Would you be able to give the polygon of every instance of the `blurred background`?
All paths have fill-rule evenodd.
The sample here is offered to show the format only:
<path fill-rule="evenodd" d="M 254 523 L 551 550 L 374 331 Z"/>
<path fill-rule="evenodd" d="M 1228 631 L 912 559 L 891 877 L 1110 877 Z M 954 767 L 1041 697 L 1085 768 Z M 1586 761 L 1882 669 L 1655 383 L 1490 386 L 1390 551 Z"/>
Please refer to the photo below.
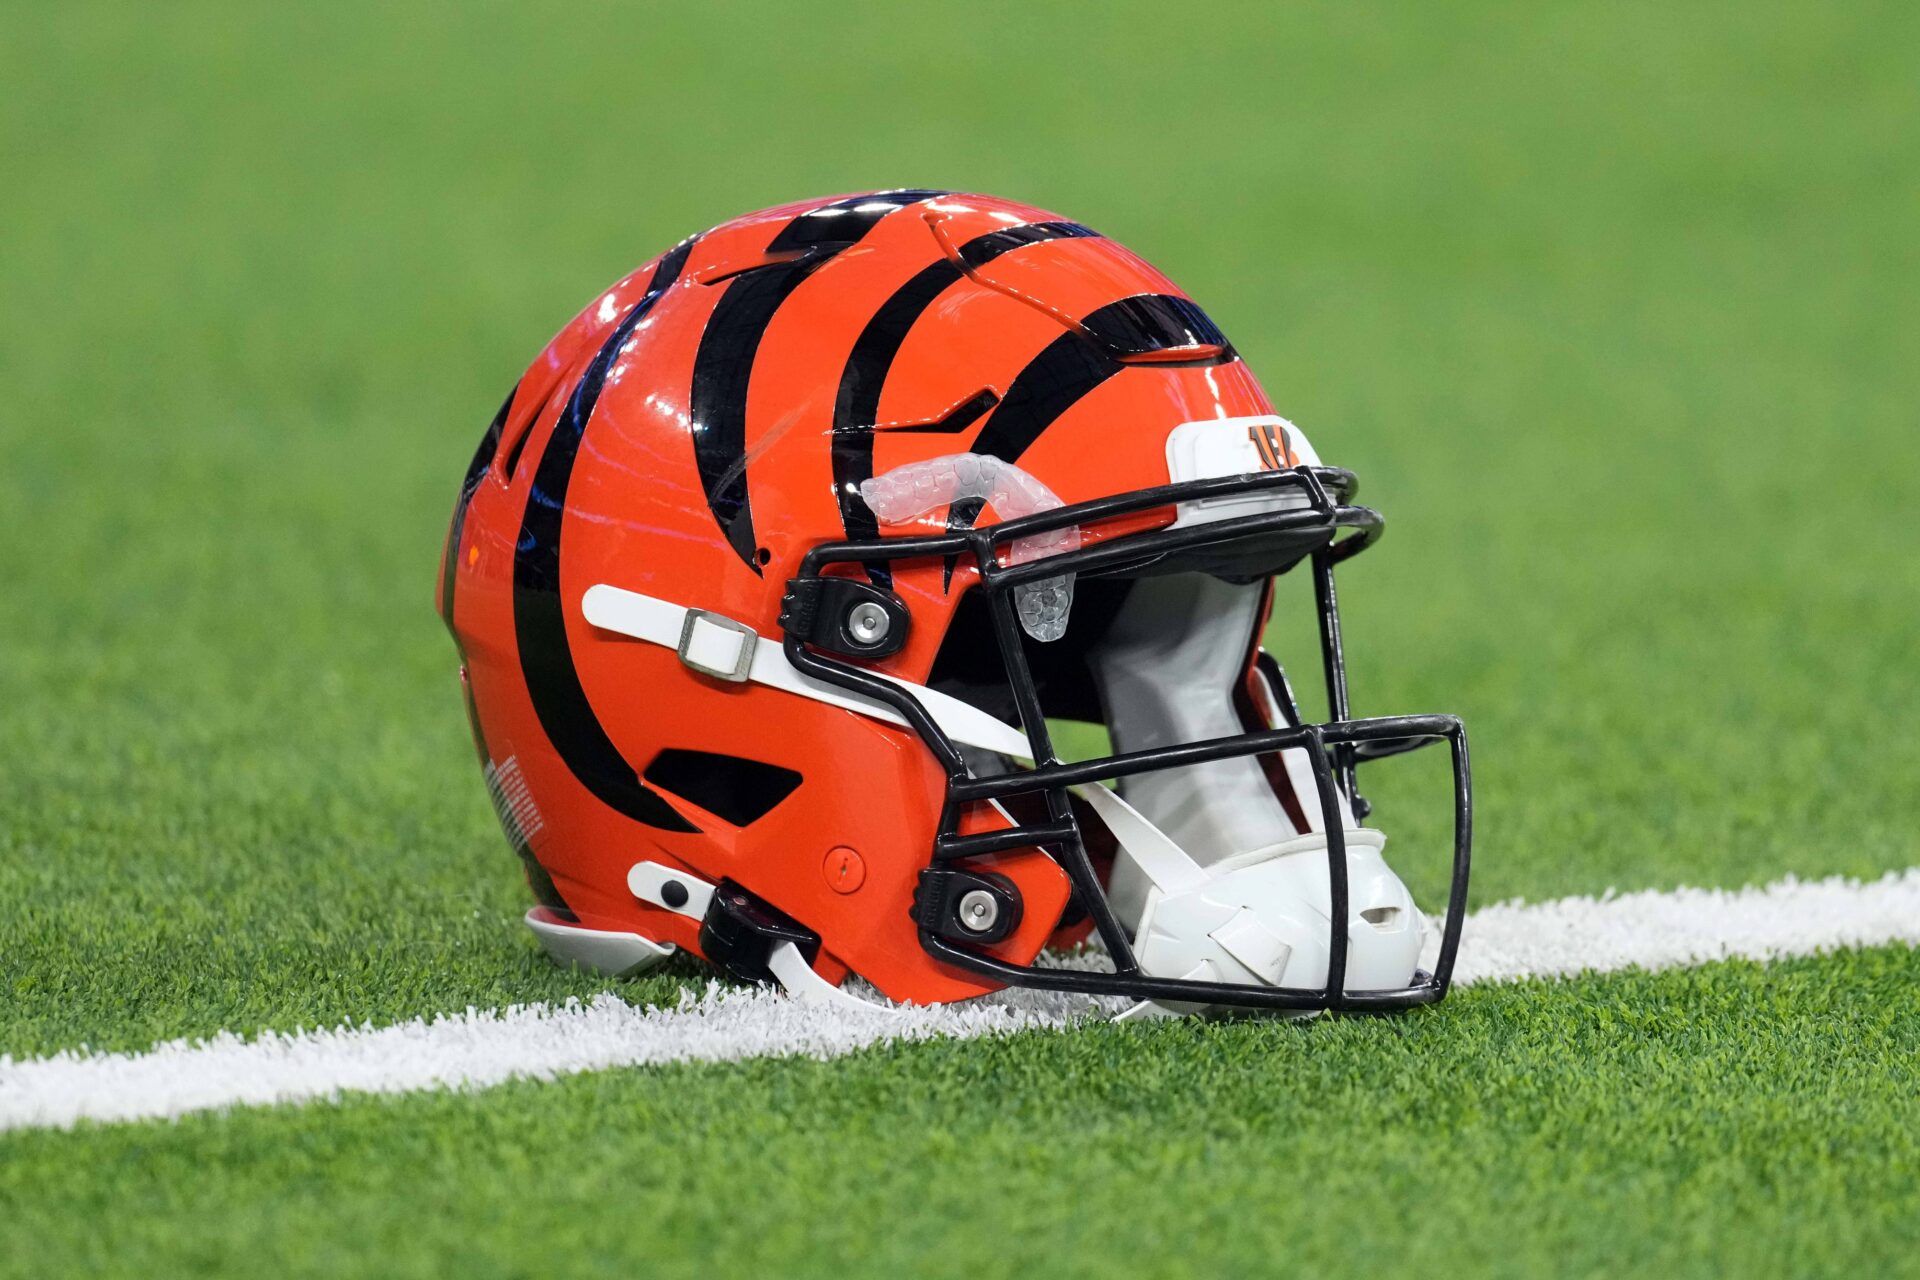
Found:
<path fill-rule="evenodd" d="M 138 989 L 210 986 L 193 1019 L 364 1016 L 441 1007 L 449 992 L 414 990 L 409 947 L 473 959 L 453 993 L 483 1003 L 562 990 L 511 926 L 524 895 L 474 776 L 449 645 L 431 606 L 437 554 L 461 469 L 502 394 L 543 341 L 605 284 L 683 236 L 748 209 L 817 194 L 906 185 L 993 191 L 1087 222 L 1159 264 L 1219 320 L 1285 412 L 1388 514 L 1387 539 L 1343 577 L 1357 712 L 1457 711 L 1473 731 L 1483 814 L 1477 900 L 1906 866 L 1920 806 L 1920 735 L 1912 731 L 1916 575 L 1920 21 L 1911 5 L 1712 4 L 704 5 L 99 5 L 12 7 L 0 43 L 0 506 L 7 512 L 0 633 L 0 928 L 24 1019 L 9 1033 L 16 1050 L 68 1043 L 75 973 L 120 973 Z M 96 1044 L 180 1030 L 171 1003 L 132 1001 Z M 1384 823 L 1418 823 L 1415 768 L 1373 784 Z"/>

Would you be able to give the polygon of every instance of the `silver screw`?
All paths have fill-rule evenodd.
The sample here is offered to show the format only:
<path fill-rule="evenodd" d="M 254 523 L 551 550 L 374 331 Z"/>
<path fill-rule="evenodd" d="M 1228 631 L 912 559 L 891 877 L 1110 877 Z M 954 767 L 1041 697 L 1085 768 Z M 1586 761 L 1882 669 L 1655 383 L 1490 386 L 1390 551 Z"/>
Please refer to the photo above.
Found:
<path fill-rule="evenodd" d="M 885 639 L 890 630 L 891 622 L 886 610 L 878 604 L 868 601 L 857 604 L 849 611 L 847 624 L 849 633 L 859 644 L 868 645 L 877 644 Z"/>
<path fill-rule="evenodd" d="M 974 889 L 963 895 L 959 903 L 959 919 L 963 926 L 973 932 L 982 933 L 991 929 L 997 921 L 1000 911 L 999 903 L 994 895 L 983 889 Z"/>

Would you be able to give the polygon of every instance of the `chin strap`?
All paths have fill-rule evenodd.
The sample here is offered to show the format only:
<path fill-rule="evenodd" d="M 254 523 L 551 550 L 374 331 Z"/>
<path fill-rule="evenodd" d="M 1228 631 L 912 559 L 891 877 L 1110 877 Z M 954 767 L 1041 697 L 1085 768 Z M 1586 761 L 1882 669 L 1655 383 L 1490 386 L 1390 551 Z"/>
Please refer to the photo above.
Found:
<path fill-rule="evenodd" d="M 1122 855 L 1126 857 L 1164 894 L 1187 892 L 1204 886 L 1212 877 L 1188 853 L 1141 814 L 1115 791 L 1100 783 L 1073 786 L 1072 791 L 1091 807 L 1113 836 Z"/>
<path fill-rule="evenodd" d="M 907 721 L 890 706 L 804 674 L 790 663 L 780 642 L 760 636 L 745 624 L 711 611 L 690 608 L 606 584 L 598 584 L 587 589 L 581 601 L 584 618 L 596 628 L 675 650 L 689 669 L 721 682 L 757 684 L 904 727 Z M 871 671 L 910 693 L 953 741 L 1019 759 L 1030 759 L 1032 748 L 1024 733 L 961 700 L 927 687 Z"/>
<path fill-rule="evenodd" d="M 1109 787 L 1094 783 L 1073 788 L 1075 794 L 1092 808 L 1113 836 L 1121 856 L 1127 857 L 1162 895 L 1184 893 L 1204 887 L 1211 877 L 1192 857 Z M 1142 1000 L 1113 1016 L 1116 1022 L 1183 1016 L 1181 1011 L 1152 1000 Z M 1213 976 L 1210 965 L 1203 961 L 1181 976 L 1181 980 L 1201 980 Z"/>
<path fill-rule="evenodd" d="M 750 968 L 749 978 L 756 978 L 762 970 L 798 1002 L 870 1014 L 896 1014 L 894 1006 L 867 1001 L 846 992 L 822 978 L 809 963 L 796 940 L 778 923 L 770 927 L 730 929 L 724 936 L 734 940 L 748 933 L 769 945 L 764 958 L 728 964 L 716 957 L 716 962 L 733 971 Z M 703 946 L 723 936 L 713 930 L 715 900 L 729 889 L 652 861 L 643 861 L 630 868 L 627 879 L 630 891 L 642 901 L 702 923 Z M 743 916 L 730 901 L 721 910 L 737 925 Z M 732 887 L 732 893 L 745 898 L 744 892 Z"/>
<path fill-rule="evenodd" d="M 794 943 L 786 941 L 774 947 L 767 960 L 767 968 L 791 997 L 801 1002 L 870 1014 L 893 1015 L 899 1011 L 894 1007 L 867 1001 L 846 992 L 822 978 L 805 959 Z"/>

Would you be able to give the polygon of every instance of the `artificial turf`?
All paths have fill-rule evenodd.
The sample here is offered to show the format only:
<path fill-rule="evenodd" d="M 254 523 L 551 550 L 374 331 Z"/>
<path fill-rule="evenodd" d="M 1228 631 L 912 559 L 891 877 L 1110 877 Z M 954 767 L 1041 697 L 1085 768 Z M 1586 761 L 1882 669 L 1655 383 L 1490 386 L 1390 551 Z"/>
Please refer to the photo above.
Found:
<path fill-rule="evenodd" d="M 1099 1026 L 986 1041 L 892 1045 L 830 1063 L 785 1059 L 525 1082 L 478 1094 L 414 1096 L 13 1137 L 0 1164 L 0 1205 L 19 1274 L 188 1272 L 417 1275 L 1260 1275 L 1395 1271 L 1522 1276 L 1920 1274 L 1920 1129 L 1911 1122 L 1920 1076 L 1920 952 L 1899 948 L 1811 960 L 1464 990 L 1439 1009 L 1392 1021 Z"/>
<path fill-rule="evenodd" d="M 1358 712 L 1457 711 L 1472 729 L 1481 817 L 1476 901 L 1908 866 L 1919 812 L 1913 528 L 1920 483 L 1915 10 L 1892 4 L 1832 10 L 1772 1 L 1691 6 L 1150 6 L 791 7 L 62 5 L 10 16 L 1 46 L 0 495 L 10 533 L 0 620 L 0 1054 L 143 1046 L 160 1037 L 401 1017 L 602 989 L 542 964 L 515 922 L 525 897 L 471 765 L 449 646 L 430 602 L 443 525 L 464 460 L 511 377 L 597 288 L 692 229 L 801 195 L 910 184 L 991 190 L 1057 209 L 1141 250 L 1201 301 L 1328 460 L 1355 468 L 1390 529 L 1342 578 Z M 1333 1257 L 1333 1243 L 1522 1270 L 1564 1243 L 1573 1271 L 1641 1261 L 1811 1269 L 1892 1257 L 1895 1243 L 1913 1028 L 1862 995 L 1914 996 L 1908 955 L 1789 966 L 1793 1000 L 1753 970 L 1476 992 L 1404 1023 L 1084 1033 L 882 1051 L 832 1066 L 759 1063 L 100 1133 L 0 1138 L 9 1254 L 46 1275 L 124 1244 L 128 1270 L 229 1262 L 249 1251 L 315 1266 L 514 1258 L 526 1240 L 705 1240 L 752 1260 L 793 1245 L 806 1221 L 876 1268 L 924 1245 L 930 1267 L 1152 1258 L 1158 1271 Z M 1433 768 L 1408 761 L 1368 782 L 1396 849 L 1432 852 L 1441 818 Z M 946 1236 L 942 1209 L 989 1202 L 1015 1227 Z M 1469 1107 L 1420 1103 L 1415 1082 L 1458 1061 Z M 1811 1060 L 1862 1092 L 1795 1100 Z M 1278 624 L 1283 658 L 1313 668 L 1298 612 Z M 605 1125 L 577 1169 L 542 1144 Z M 709 1229 L 742 1204 L 761 1228 L 719 1242 Z M 1782 1136 L 1779 1160 L 1735 1142 L 1745 1123 Z M 1513 1207 L 1450 1229 L 1441 1208 Z M 625 993 L 658 999 L 683 981 L 671 973 Z M 807 1176 L 803 1154 L 822 1154 L 845 1178 Z M 1820 1171 L 1796 1198 L 1788 1161 Z"/>

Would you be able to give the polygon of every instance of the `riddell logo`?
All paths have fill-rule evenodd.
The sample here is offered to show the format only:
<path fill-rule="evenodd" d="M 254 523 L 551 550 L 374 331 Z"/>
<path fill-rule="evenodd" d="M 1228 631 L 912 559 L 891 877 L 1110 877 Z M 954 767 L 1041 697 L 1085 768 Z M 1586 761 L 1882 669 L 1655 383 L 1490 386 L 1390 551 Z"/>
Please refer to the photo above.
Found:
<path fill-rule="evenodd" d="M 543 830 L 544 822 L 537 808 L 517 763 L 517 756 L 510 756 L 497 766 L 490 760 L 483 769 L 483 777 L 500 822 L 516 852 L 530 854 L 532 839 Z"/>
<path fill-rule="evenodd" d="M 1248 435 L 1260 454 L 1263 470 L 1274 471 L 1288 469 L 1301 465 L 1292 445 L 1289 432 L 1285 427 L 1268 423 L 1248 426 Z"/>

